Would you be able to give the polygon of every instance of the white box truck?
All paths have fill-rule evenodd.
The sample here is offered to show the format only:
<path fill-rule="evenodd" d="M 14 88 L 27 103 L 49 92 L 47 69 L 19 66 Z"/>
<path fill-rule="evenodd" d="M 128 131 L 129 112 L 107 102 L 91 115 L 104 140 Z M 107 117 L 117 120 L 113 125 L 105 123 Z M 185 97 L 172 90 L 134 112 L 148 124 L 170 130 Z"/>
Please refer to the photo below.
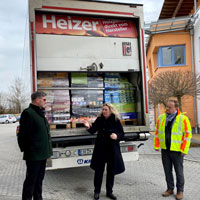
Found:
<path fill-rule="evenodd" d="M 143 6 L 140 4 L 118 3 L 88 0 L 29 0 L 30 45 L 31 54 L 31 65 L 32 91 L 40 90 L 47 92 L 46 116 L 50 124 L 53 149 L 53 156 L 48 162 L 48 169 L 53 169 L 85 166 L 89 165 L 96 135 L 90 135 L 83 126 L 82 120 L 85 119 L 93 123 L 99 111 L 101 110 L 103 103 L 112 103 L 120 113 L 121 119 L 125 134 L 125 138 L 120 144 L 123 157 L 125 161 L 138 160 L 139 156 L 138 151 L 138 146 L 133 142 L 146 140 L 150 137 L 149 130 L 148 106 L 146 74 L 143 20 Z"/>

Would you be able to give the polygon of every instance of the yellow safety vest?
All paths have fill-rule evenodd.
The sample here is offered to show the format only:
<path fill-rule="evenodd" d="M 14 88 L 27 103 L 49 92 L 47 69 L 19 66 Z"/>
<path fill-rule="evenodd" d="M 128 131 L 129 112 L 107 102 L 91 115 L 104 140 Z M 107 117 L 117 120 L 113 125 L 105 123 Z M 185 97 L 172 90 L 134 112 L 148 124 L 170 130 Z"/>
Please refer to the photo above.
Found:
<path fill-rule="evenodd" d="M 192 136 L 191 127 L 188 117 L 186 116 L 178 110 L 178 113 L 174 122 L 172 126 L 171 135 L 171 142 L 170 151 L 177 151 L 187 154 L 191 141 Z M 154 138 L 154 149 L 160 149 L 158 148 L 165 149 L 166 149 L 165 136 L 165 135 L 166 114 L 166 113 L 163 114 L 158 117 L 158 118 L 155 129 L 157 129 L 156 130 Z"/>

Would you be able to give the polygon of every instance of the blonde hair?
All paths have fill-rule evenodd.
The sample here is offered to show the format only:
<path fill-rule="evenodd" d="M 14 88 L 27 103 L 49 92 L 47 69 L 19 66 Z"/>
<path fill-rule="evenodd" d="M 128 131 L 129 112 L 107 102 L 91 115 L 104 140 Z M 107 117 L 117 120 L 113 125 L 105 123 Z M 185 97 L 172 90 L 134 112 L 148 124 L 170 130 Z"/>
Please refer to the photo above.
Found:
<path fill-rule="evenodd" d="M 111 114 L 114 114 L 115 118 L 115 119 L 119 119 L 120 121 L 120 115 L 116 108 L 111 104 L 110 103 L 106 103 L 102 105 L 104 106 L 102 107 L 107 106 L 111 112 Z M 102 114 L 102 109 L 98 115 L 99 116 L 103 115 Z"/>

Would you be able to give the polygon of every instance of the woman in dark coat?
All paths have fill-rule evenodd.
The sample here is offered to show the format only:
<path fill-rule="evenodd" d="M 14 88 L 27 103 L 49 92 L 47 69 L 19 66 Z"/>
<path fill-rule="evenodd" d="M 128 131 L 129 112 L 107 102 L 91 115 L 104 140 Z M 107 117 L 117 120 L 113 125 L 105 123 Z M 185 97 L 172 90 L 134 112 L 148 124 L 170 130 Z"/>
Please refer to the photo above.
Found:
<path fill-rule="evenodd" d="M 105 165 L 106 163 L 107 165 L 106 189 L 106 194 L 108 198 L 113 199 L 118 199 L 113 194 L 114 176 L 121 173 L 125 171 L 124 163 L 123 160 L 120 149 L 119 141 L 123 139 L 124 133 L 122 126 L 119 119 L 119 114 L 112 104 L 104 104 L 102 110 L 96 120 L 92 126 L 86 121 L 84 121 L 84 125 L 91 134 L 97 133 L 98 131 L 93 154 L 90 167 L 95 170 L 94 181 L 94 199 L 97 200 L 99 199 L 99 195 L 101 191 L 101 187 Z"/>

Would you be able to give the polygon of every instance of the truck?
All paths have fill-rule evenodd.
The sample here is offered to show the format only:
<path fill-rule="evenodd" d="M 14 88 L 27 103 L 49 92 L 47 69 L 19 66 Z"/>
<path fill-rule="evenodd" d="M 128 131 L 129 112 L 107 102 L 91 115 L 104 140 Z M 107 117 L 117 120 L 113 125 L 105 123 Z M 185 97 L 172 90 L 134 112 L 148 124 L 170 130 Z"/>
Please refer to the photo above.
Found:
<path fill-rule="evenodd" d="M 139 146 L 137 141 L 145 141 L 150 137 L 149 130 L 149 117 L 145 58 L 143 9 L 143 5 L 137 4 L 109 2 L 94 0 L 29 0 L 30 63 L 32 84 L 32 92 L 37 91 L 43 91 L 47 94 L 46 115 L 50 125 L 50 130 L 53 148 L 53 156 L 47 161 L 47 169 L 55 169 L 86 166 L 90 164 L 94 146 L 96 135 L 90 135 L 82 124 L 83 120 L 87 120 L 92 124 L 101 110 L 104 103 L 112 103 L 119 112 L 125 135 L 124 140 L 120 142 L 120 146 L 124 161 L 131 161 L 140 159 L 138 151 Z"/>

